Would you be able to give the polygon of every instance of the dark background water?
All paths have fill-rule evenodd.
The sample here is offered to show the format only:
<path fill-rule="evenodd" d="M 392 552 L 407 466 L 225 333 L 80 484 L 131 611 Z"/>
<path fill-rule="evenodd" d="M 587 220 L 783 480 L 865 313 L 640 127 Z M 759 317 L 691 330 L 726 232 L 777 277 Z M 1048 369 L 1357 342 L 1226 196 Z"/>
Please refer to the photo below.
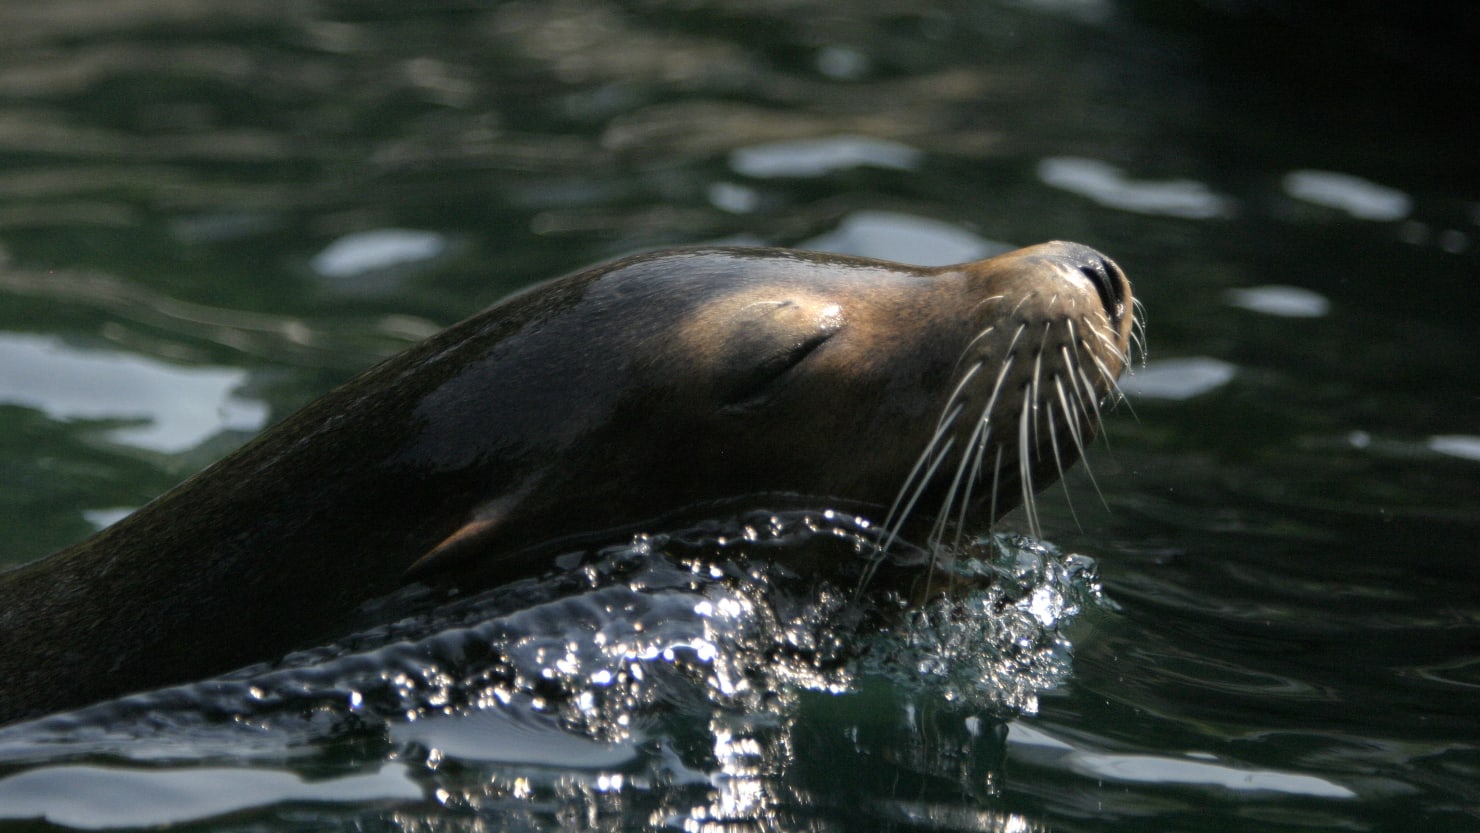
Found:
<path fill-rule="evenodd" d="M 928 789 L 886 744 L 851 760 L 867 777 L 838 779 L 832 738 L 857 710 L 894 708 L 890 694 L 805 698 L 786 776 L 817 810 L 770 822 L 775 827 L 1112 830 L 1473 830 L 1480 826 L 1480 333 L 1473 323 L 1480 231 L 1480 90 L 1473 5 L 1356 3 L 1338 17 L 1303 5 L 1089 0 L 1015 3 L 596 2 L 478 4 L 0 3 L 0 562 L 21 563 L 77 540 L 361 368 L 525 284 L 638 248 L 719 240 L 840 247 L 904 259 L 1064 237 L 1097 246 L 1125 266 L 1148 310 L 1151 356 L 1090 462 L 1107 507 L 1082 473 L 1044 501 L 1045 538 L 1097 558 L 1112 607 L 1092 613 L 1075 632 L 1074 674 L 1011 726 L 988 778 Z M 245 822 L 288 827 L 371 819 L 412 826 L 375 802 L 303 818 L 267 810 Z M 1301 288 L 1285 315 L 1254 309 L 1274 285 Z M 896 803 L 873 822 L 846 809 L 855 792 Z M 638 826 L 629 814 L 588 826 Z"/>

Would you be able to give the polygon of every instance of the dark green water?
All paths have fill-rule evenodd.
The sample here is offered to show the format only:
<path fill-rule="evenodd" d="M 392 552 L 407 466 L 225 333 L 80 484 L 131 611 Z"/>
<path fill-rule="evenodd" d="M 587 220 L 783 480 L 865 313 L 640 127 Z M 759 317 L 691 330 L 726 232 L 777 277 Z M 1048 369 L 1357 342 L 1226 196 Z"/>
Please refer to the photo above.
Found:
<path fill-rule="evenodd" d="M 802 685 L 763 728 L 681 701 L 650 725 L 640 753 L 560 747 L 547 727 L 525 759 L 480 759 L 474 725 L 435 762 L 407 753 L 436 741 L 386 732 L 161 753 L 153 764 L 97 751 L 0 762 L 0 796 L 53 789 L 54 817 L 104 827 L 177 819 L 205 829 L 1226 830 L 1474 830 L 1480 827 L 1480 334 L 1480 167 L 1473 15 L 1441 4 L 1416 5 L 1412 26 L 1362 3 L 1340 21 L 1181 3 L 759 3 L 572 1 L 510 4 L 4 3 L 0 9 L 0 563 L 21 563 L 76 541 L 363 367 L 531 282 L 639 248 L 720 240 L 836 248 L 910 261 L 1064 237 L 1097 246 L 1124 265 L 1148 311 L 1151 354 L 1090 462 L 1107 509 L 1082 471 L 1043 501 L 1044 538 L 1096 559 L 1108 602 L 1074 622 L 1072 671 L 1026 708 L 975 711 L 934 687 L 866 673 L 841 695 Z M 249 798 L 226 816 L 192 811 L 189 796 L 235 790 Z M 109 789 L 144 816 L 93 814 L 76 797 Z M 632 759 L 679 761 L 648 782 L 632 773 Z"/>

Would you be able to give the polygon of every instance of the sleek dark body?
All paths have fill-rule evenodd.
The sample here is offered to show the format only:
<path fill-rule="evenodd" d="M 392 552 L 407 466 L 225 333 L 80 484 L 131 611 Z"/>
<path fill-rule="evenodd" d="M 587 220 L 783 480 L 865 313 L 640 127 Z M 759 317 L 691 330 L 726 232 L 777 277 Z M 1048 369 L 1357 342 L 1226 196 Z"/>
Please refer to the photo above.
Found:
<path fill-rule="evenodd" d="M 860 508 L 883 516 L 938 422 L 966 346 L 982 329 L 973 265 L 940 270 L 781 250 L 713 249 L 656 253 L 602 266 L 524 292 L 359 375 L 122 521 L 70 549 L 0 576 L 0 723 L 207 675 L 270 658 L 336 629 L 359 605 L 418 576 L 475 564 L 484 575 L 528 575 L 548 568 L 534 548 L 572 534 L 628 528 L 686 507 L 748 495 L 797 496 L 796 500 Z M 994 515 L 1018 501 L 1015 486 L 972 514 Z M 1038 261 L 1020 255 L 999 268 L 1028 274 Z M 1052 258 L 1103 257 L 1076 246 Z M 1125 281 L 1111 265 L 1113 295 Z"/>

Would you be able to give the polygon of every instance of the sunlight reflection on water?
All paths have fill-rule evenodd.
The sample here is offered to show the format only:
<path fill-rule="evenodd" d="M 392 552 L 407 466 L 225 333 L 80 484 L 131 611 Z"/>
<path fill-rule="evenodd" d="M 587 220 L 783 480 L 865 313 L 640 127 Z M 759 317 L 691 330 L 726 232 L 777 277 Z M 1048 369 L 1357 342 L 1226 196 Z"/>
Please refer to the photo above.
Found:
<path fill-rule="evenodd" d="M 235 368 L 185 367 L 134 354 L 73 347 L 56 337 L 0 332 L 0 403 L 36 408 L 56 420 L 122 421 L 133 424 L 106 429 L 101 434 L 112 442 L 165 453 L 186 452 L 223 431 L 256 432 L 266 424 L 270 411 L 265 403 L 241 397 L 238 391 L 247 381 L 247 371 Z"/>

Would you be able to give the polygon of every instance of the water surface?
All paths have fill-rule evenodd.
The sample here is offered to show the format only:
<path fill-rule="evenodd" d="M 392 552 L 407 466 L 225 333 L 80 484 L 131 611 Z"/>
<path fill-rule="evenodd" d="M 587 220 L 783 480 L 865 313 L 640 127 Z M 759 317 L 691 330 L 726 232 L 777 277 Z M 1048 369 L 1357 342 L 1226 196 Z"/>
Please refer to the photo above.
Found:
<path fill-rule="evenodd" d="M 79 540 L 363 367 L 531 282 L 644 247 L 717 241 L 808 246 L 931 264 L 1050 239 L 1078 239 L 1117 258 L 1147 305 L 1152 350 L 1084 471 L 1044 496 L 1044 538 L 1096 562 L 1095 574 L 1057 574 L 1084 604 L 1043 631 L 1028 582 L 1024 618 L 958 611 L 943 618 L 978 630 L 897 632 L 877 645 L 852 632 L 819 677 L 763 662 L 765 703 L 711 696 L 741 648 L 687 648 L 633 667 L 688 669 L 648 688 L 626 735 L 594 730 L 555 708 L 493 705 L 458 720 L 398 718 L 378 699 L 358 724 L 352 685 L 395 666 L 370 645 L 326 647 L 373 663 L 305 656 L 302 668 L 336 668 L 302 690 L 312 707 L 219 724 L 151 701 L 131 715 L 20 737 L 0 759 L 0 814 L 95 829 L 181 821 L 213 829 L 615 829 L 1284 830 L 1472 830 L 1480 826 L 1480 450 L 1475 309 L 1480 210 L 1473 20 L 1433 4 L 1406 14 L 1370 9 L 1333 19 L 1290 8 L 1141 1 L 842 4 L 569 1 L 475 5 L 129 3 L 0 5 L 0 529 L 0 561 L 18 564 Z M 780 625 L 809 619 L 748 583 L 673 585 L 668 622 L 702 623 L 701 601 Z M 960 647 L 971 634 L 992 651 L 1036 633 L 1063 667 L 997 666 Z"/>

